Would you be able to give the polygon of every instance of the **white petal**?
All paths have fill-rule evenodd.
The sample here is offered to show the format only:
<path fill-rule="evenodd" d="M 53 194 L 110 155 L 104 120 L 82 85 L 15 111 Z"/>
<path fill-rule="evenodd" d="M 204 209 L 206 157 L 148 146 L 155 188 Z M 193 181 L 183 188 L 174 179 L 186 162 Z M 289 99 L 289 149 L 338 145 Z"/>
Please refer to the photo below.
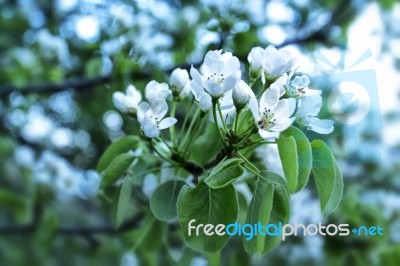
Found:
<path fill-rule="evenodd" d="M 192 66 L 191 65 L 190 74 L 191 76 L 198 84 L 202 84 L 203 79 L 201 75 L 200 74 L 197 69 L 196 69 Z"/>
<path fill-rule="evenodd" d="M 206 80 L 208 81 L 204 81 L 203 83 L 205 87 L 205 89 L 211 96 L 216 97 L 220 97 L 223 95 L 224 91 L 222 87 L 216 81 L 212 80 Z"/>
<path fill-rule="evenodd" d="M 266 49 L 267 52 L 270 53 L 274 53 L 278 51 L 275 47 L 274 45 L 269 45 Z"/>
<path fill-rule="evenodd" d="M 291 70 L 295 65 L 297 61 L 297 58 L 294 58 L 290 59 L 289 62 L 288 60 L 286 64 L 286 68 L 285 72 L 287 72 Z"/>
<path fill-rule="evenodd" d="M 160 121 L 160 123 L 158 125 L 159 130 L 165 129 L 170 127 L 176 123 L 177 121 L 177 119 L 171 117 L 167 117 Z"/>
<path fill-rule="evenodd" d="M 266 80 L 265 72 L 263 71 L 261 71 L 261 79 L 263 86 L 265 84 Z"/>
<path fill-rule="evenodd" d="M 146 123 L 142 128 L 144 135 L 149 138 L 154 138 L 159 136 L 160 134 L 160 133 L 159 129 L 158 129 L 156 124 L 152 123 Z"/>
<path fill-rule="evenodd" d="M 321 95 L 322 91 L 320 90 L 308 89 L 310 88 L 306 87 L 304 89 L 305 94 L 304 92 L 304 97 L 311 96 Z"/>
<path fill-rule="evenodd" d="M 137 112 L 138 122 L 141 123 L 142 123 L 146 113 L 151 109 L 149 104 L 147 102 L 143 102 L 139 104 Z"/>
<path fill-rule="evenodd" d="M 187 82 L 180 94 L 181 98 L 187 98 L 191 97 L 191 82 Z"/>
<path fill-rule="evenodd" d="M 145 91 L 145 96 L 147 100 L 151 102 L 159 100 L 164 100 L 172 93 L 169 89 L 167 84 L 165 83 L 159 83 L 153 80 L 154 81 L 150 81 L 146 86 Z"/>
<path fill-rule="evenodd" d="M 273 87 L 266 90 L 261 97 L 260 102 L 260 112 L 263 112 L 265 108 L 266 109 L 271 109 L 271 110 L 275 109 L 276 106 L 279 100 L 279 95 L 280 93 L 279 88 Z"/>
<path fill-rule="evenodd" d="M 220 100 L 221 109 L 224 110 L 232 108 L 234 106 L 233 101 L 233 91 L 231 90 L 226 92 L 225 92 Z"/>
<path fill-rule="evenodd" d="M 271 131 L 280 132 L 285 130 L 294 122 L 295 118 L 279 118 L 281 119 L 277 119 L 276 124 L 270 129 Z"/>
<path fill-rule="evenodd" d="M 279 132 L 273 132 L 267 131 L 260 129 L 259 132 L 260 136 L 265 140 L 274 140 L 278 138 L 279 136 Z"/>
<path fill-rule="evenodd" d="M 113 95 L 112 100 L 115 107 L 122 112 L 125 113 L 127 112 L 127 109 L 124 103 L 124 101 L 125 95 L 121 92 L 114 92 Z"/>
<path fill-rule="evenodd" d="M 289 102 L 288 99 L 282 99 L 277 103 L 276 107 L 273 111 L 274 114 L 276 118 L 287 118 L 291 115 L 289 106 Z"/>
<path fill-rule="evenodd" d="M 141 102 L 142 100 L 142 96 L 140 91 L 136 89 L 137 88 L 133 85 L 129 85 L 126 90 L 126 94 L 131 97 L 135 98 L 137 102 Z"/>
<path fill-rule="evenodd" d="M 329 134 L 333 132 L 334 128 L 333 126 L 334 122 L 331 120 L 329 120 L 325 119 L 321 120 L 315 117 L 311 117 L 309 116 L 302 119 L 303 124 L 310 130 L 311 130 L 320 134 Z"/>
<path fill-rule="evenodd" d="M 205 95 L 205 92 L 201 84 L 200 84 L 194 80 L 191 80 L 190 85 L 190 89 L 192 93 L 195 97 L 196 100 L 199 100 L 204 93 Z"/>
<path fill-rule="evenodd" d="M 270 87 L 278 87 L 280 91 L 280 96 L 282 96 L 285 92 L 285 87 L 284 87 L 286 84 L 288 79 L 288 75 L 286 73 L 280 77 L 273 83 L 272 83 Z"/>
<path fill-rule="evenodd" d="M 205 112 L 211 109 L 212 105 L 212 99 L 210 95 L 206 93 L 205 93 L 198 99 L 199 103 L 199 106 L 201 110 Z"/>
<path fill-rule="evenodd" d="M 233 89 L 237 84 L 240 79 L 240 72 L 237 72 L 227 77 L 221 84 L 224 91 L 225 92 L 226 92 Z"/>
<path fill-rule="evenodd" d="M 254 95 L 254 97 L 251 97 L 248 105 L 251 111 L 253 116 L 256 121 L 260 118 L 259 112 L 258 101 L 257 103 L 257 99 Z"/>
<path fill-rule="evenodd" d="M 205 74 L 220 73 L 224 70 L 224 63 L 222 60 L 221 54 L 221 50 L 217 51 L 209 51 L 206 55 L 204 61 L 203 67 L 204 71 L 203 73 Z"/>
<path fill-rule="evenodd" d="M 304 88 L 308 86 L 310 84 L 310 80 L 308 76 L 307 75 L 304 75 L 300 76 L 296 76 L 290 83 L 294 84 L 295 85 L 300 88 Z"/>
<path fill-rule="evenodd" d="M 232 95 L 234 103 L 237 108 L 243 108 L 249 101 L 253 94 L 253 93 L 250 87 L 242 80 L 240 80 L 233 89 L 232 91 Z"/>
<path fill-rule="evenodd" d="M 297 105 L 297 100 L 293 98 L 290 98 L 288 99 L 289 103 L 289 113 L 291 117 L 294 113 L 296 109 Z"/>
<path fill-rule="evenodd" d="M 309 115 L 312 116 L 317 116 L 321 108 L 322 104 L 322 100 L 321 96 L 317 95 L 313 96 L 310 96 L 304 97 L 300 99 L 298 111 L 297 110 L 296 116 L 300 117 Z"/>
<path fill-rule="evenodd" d="M 156 100 L 156 101 L 152 103 L 151 108 L 154 116 L 160 120 L 166 115 L 168 111 L 168 107 L 167 103 L 163 100 Z"/>
<path fill-rule="evenodd" d="M 236 73 L 240 68 L 240 63 L 237 57 L 233 56 L 232 57 L 228 59 L 225 63 L 224 68 L 222 72 L 225 78 Z"/>
<path fill-rule="evenodd" d="M 172 94 L 172 93 L 169 89 L 169 88 L 168 84 L 164 83 L 160 83 L 158 86 L 157 97 L 157 99 L 161 99 L 165 100 L 168 96 Z"/>
<path fill-rule="evenodd" d="M 254 47 L 250 52 L 247 58 L 252 67 L 256 69 L 259 69 L 262 65 L 264 54 L 264 49 L 260 47 Z"/>
<path fill-rule="evenodd" d="M 153 80 L 148 83 L 145 88 L 145 98 L 149 101 L 153 100 L 156 96 L 158 82 L 157 82 Z"/>
<path fill-rule="evenodd" d="M 179 92 L 181 92 L 189 81 L 189 75 L 186 69 L 176 68 L 171 74 L 169 80 L 170 85 L 175 87 Z"/>

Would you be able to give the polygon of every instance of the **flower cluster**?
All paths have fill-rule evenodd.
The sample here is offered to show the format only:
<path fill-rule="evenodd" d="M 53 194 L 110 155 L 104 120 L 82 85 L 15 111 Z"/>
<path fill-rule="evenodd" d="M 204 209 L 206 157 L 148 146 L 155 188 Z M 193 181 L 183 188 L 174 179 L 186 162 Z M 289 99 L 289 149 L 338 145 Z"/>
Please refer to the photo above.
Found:
<path fill-rule="evenodd" d="M 321 120 L 317 117 L 322 105 L 321 91 L 310 89 L 310 78 L 305 75 L 295 76 L 295 66 L 296 60 L 286 50 L 278 50 L 272 44 L 266 48 L 254 47 L 248 55 L 250 79 L 249 83 L 242 79 L 242 74 L 239 60 L 232 53 L 219 50 L 208 52 L 199 70 L 192 66 L 189 73 L 183 69 L 175 69 L 169 79 L 169 84 L 150 81 L 145 88 L 145 100 L 142 102 L 142 95 L 133 85 L 129 85 L 125 94 L 116 91 L 113 96 L 114 105 L 123 113 L 136 114 L 144 135 L 149 138 L 156 138 L 160 136 L 160 131 L 173 126 L 177 121 L 175 117 L 175 103 L 185 98 L 192 98 L 204 115 L 215 108 L 214 116 L 216 124 L 228 130 L 227 125 L 236 119 L 241 111 L 247 107 L 251 111 L 260 136 L 266 139 L 277 138 L 279 134 L 295 122 L 304 127 L 321 134 L 330 134 L 333 130 L 333 121 L 327 120 Z M 261 89 L 257 97 L 254 91 L 259 78 L 261 82 Z M 171 117 L 165 117 L 168 112 L 168 101 L 172 101 Z M 218 110 L 220 116 L 216 115 Z"/>
<path fill-rule="evenodd" d="M 321 159 L 319 154 L 330 155 L 331 151 L 323 141 L 317 139 L 310 142 L 305 134 L 297 127 L 303 127 L 321 134 L 327 134 L 333 131 L 333 121 L 317 118 L 322 106 L 321 91 L 310 88 L 310 78 L 305 75 L 296 75 L 295 60 L 287 51 L 270 46 L 264 49 L 256 46 L 249 54 L 249 77 L 245 76 L 239 59 L 231 53 L 220 50 L 208 51 L 201 66 L 191 66 L 190 70 L 176 69 L 171 73 L 168 83 L 149 82 L 144 89 L 144 96 L 132 85 L 128 86 L 126 93 L 116 92 L 113 98 L 116 108 L 137 118 L 145 141 L 135 136 L 126 136 L 114 142 L 102 157 L 101 162 L 111 160 L 103 172 L 104 180 L 100 185 L 102 189 L 119 185 L 121 180 L 121 193 L 143 174 L 143 181 L 137 181 L 142 187 L 142 191 L 149 199 L 150 209 L 156 219 L 163 221 L 179 220 L 182 230 L 190 219 L 200 219 L 212 215 L 222 224 L 229 220 L 237 219 L 238 207 L 237 191 L 243 192 L 248 202 L 246 219 L 257 220 L 263 214 L 276 213 L 284 223 L 290 219 L 290 195 L 299 192 L 307 184 L 310 173 L 314 170 L 314 178 L 322 180 L 316 182 L 318 191 L 325 190 L 324 195 L 320 195 L 322 213 L 331 213 L 339 204 L 343 187 L 340 171 L 333 156 L 323 156 L 330 168 L 319 169 Z M 183 230 L 183 235 L 188 246 L 197 251 L 215 252 L 221 249 L 226 241 L 216 241 L 213 247 L 208 246 L 209 239 L 199 238 L 195 241 Z M 270 246 L 258 247 L 265 242 L 256 240 L 256 245 L 245 244 L 246 251 L 251 254 L 269 252 Z M 142 154 L 132 155 L 132 149 L 142 149 Z M 275 203 L 258 205 L 250 203 L 267 201 Z M 327 179 L 335 181 L 335 186 L 325 183 Z M 140 161 L 145 163 L 135 165 L 134 161 Z M 205 203 L 211 208 L 203 208 Z M 314 164 L 316 158 L 319 164 Z"/>

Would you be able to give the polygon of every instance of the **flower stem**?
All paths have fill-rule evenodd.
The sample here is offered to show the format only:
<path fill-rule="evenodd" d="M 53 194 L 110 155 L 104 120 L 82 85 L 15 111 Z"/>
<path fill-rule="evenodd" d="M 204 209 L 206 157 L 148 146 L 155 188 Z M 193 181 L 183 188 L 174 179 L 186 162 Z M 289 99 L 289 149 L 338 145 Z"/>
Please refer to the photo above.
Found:
<path fill-rule="evenodd" d="M 188 138 L 189 138 L 192 131 L 194 125 L 197 120 L 198 117 L 201 111 L 200 108 L 198 108 L 195 113 L 190 124 L 185 136 L 183 139 L 182 144 L 180 146 L 181 148 L 185 147 L 187 140 L 188 142 Z"/>
<path fill-rule="evenodd" d="M 257 175 L 260 173 L 259 169 L 246 158 L 246 157 L 239 153 L 236 153 L 245 163 L 246 168 Z"/>
<path fill-rule="evenodd" d="M 234 123 L 234 129 L 235 135 L 238 131 L 238 123 L 240 114 L 242 109 L 237 109 L 236 114 L 235 120 Z"/>
<path fill-rule="evenodd" d="M 239 142 L 235 144 L 237 146 L 242 144 L 243 143 L 255 133 L 257 132 L 255 127 L 253 126 L 247 130 L 245 130 L 247 131 L 240 136 L 244 136 Z"/>
<path fill-rule="evenodd" d="M 213 100 L 213 107 L 212 105 L 213 116 L 215 124 L 215 125 L 219 133 L 224 146 L 226 147 L 228 146 L 225 140 L 225 138 L 218 124 L 217 112 L 216 111 L 218 103 L 218 100 Z"/>
<path fill-rule="evenodd" d="M 200 118 L 200 121 L 194 131 L 194 134 L 191 135 L 187 146 L 182 148 L 184 148 L 184 157 L 186 157 L 188 155 L 189 149 L 190 148 L 192 144 L 194 139 L 196 139 L 200 132 L 202 132 L 202 128 L 206 119 L 205 118 L 206 116 L 202 114 Z"/>
<path fill-rule="evenodd" d="M 159 156 L 163 159 L 171 163 L 171 164 L 179 166 L 180 165 L 176 162 L 166 157 L 157 150 L 153 143 L 152 139 L 149 139 L 150 146 L 151 146 L 158 156 Z"/>
<path fill-rule="evenodd" d="M 221 124 L 222 123 L 224 128 L 227 134 L 228 132 L 229 134 L 229 131 L 225 123 L 225 121 L 223 117 L 221 107 L 219 101 L 217 101 L 218 112 L 221 120 Z"/>
<path fill-rule="evenodd" d="M 179 136 L 179 140 L 182 137 L 183 133 L 185 130 L 185 128 L 191 113 L 192 113 L 193 106 L 193 102 L 191 102 L 189 111 L 186 113 L 183 124 L 182 125 Z"/>
<path fill-rule="evenodd" d="M 167 142 L 165 138 L 161 133 L 159 138 L 156 139 L 159 139 L 166 145 L 169 150 L 172 150 L 170 146 Z"/>
<path fill-rule="evenodd" d="M 175 125 L 172 125 L 170 128 L 170 137 L 173 147 L 177 146 L 176 145 L 175 138 Z M 175 117 L 176 111 L 177 102 L 174 100 L 172 104 L 170 113 L 170 117 Z"/>
<path fill-rule="evenodd" d="M 252 147 L 254 146 L 266 144 L 276 144 L 276 142 L 270 141 L 257 141 L 259 142 L 254 142 L 248 145 L 239 146 L 241 145 L 234 146 L 238 148 L 238 150 L 239 150 Z"/>

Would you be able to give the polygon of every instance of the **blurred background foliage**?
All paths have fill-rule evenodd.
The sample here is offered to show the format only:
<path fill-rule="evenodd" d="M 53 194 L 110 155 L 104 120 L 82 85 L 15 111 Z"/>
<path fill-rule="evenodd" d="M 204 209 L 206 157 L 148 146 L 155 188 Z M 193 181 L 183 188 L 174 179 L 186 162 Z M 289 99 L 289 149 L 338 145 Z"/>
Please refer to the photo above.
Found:
<path fill-rule="evenodd" d="M 292 237 L 266 257 L 259 260 L 251 259 L 243 250 L 241 239 L 232 239 L 222 252 L 220 265 L 397 265 L 400 260 L 400 121 L 399 102 L 400 32 L 397 26 L 400 21 L 400 4 L 392 0 L 376 1 L 356 0 L 344 1 L 323 0 L 271 1 L 256 0 L 212 1 L 102 0 L 14 1 L 0 0 L 0 170 L 0 265 L 150 265 L 207 265 L 208 260 L 217 264 L 215 257 L 198 254 L 184 247 L 178 224 L 165 224 L 152 220 L 145 214 L 138 212 L 125 222 L 119 231 L 115 231 L 111 221 L 110 204 L 101 197 L 85 198 L 80 189 L 82 182 L 87 179 L 101 154 L 112 141 L 126 134 L 139 134 L 136 120 L 121 115 L 113 108 L 111 96 L 114 91 L 123 90 L 132 83 L 142 90 L 149 80 L 167 81 L 168 75 L 176 66 L 187 68 L 202 61 L 205 52 L 211 49 L 223 49 L 231 51 L 245 63 L 251 47 L 271 44 L 288 49 L 299 58 L 300 71 L 312 76 L 346 70 L 343 54 L 353 57 L 353 63 L 368 47 L 374 56 L 360 68 L 373 68 L 377 76 L 380 110 L 351 130 L 336 122 L 335 133 L 327 139 L 340 161 L 345 181 L 345 195 L 339 210 L 327 218 L 321 217 L 314 185 L 292 197 L 292 222 L 314 223 L 348 223 L 352 225 L 381 225 L 384 229 L 384 237 L 355 238 L 351 237 Z M 136 201 L 147 201 L 142 180 L 137 183 L 133 192 Z M 324 54 L 333 65 L 327 67 L 316 60 L 316 53 Z M 313 84 L 329 93 L 330 83 L 320 79 Z M 325 109 L 327 118 L 332 115 Z"/>

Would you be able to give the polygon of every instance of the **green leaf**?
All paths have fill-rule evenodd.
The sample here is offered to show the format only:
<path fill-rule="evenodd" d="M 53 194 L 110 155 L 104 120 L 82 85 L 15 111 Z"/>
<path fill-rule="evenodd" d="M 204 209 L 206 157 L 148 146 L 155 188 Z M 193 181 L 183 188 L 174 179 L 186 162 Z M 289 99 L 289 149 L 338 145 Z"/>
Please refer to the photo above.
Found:
<path fill-rule="evenodd" d="M 316 184 L 320 200 L 322 215 L 327 216 L 336 210 L 342 198 L 343 194 L 343 179 L 342 174 L 329 148 L 326 143 L 321 140 L 315 140 L 311 142 L 312 149 L 313 163 L 313 174 Z"/>
<path fill-rule="evenodd" d="M 258 176 L 256 185 L 253 196 L 248 209 L 246 221 L 246 224 L 257 224 L 259 221 L 264 227 L 268 224 L 272 207 L 273 197 L 273 185 L 261 176 Z M 257 253 L 260 254 L 263 252 L 264 246 L 265 236 L 258 234 L 248 241 L 245 236 L 244 245 L 245 249 L 248 253 L 252 255 Z"/>
<path fill-rule="evenodd" d="M 223 161 L 216 166 L 210 174 L 205 180 L 208 186 L 212 188 L 218 188 L 226 186 L 234 182 L 237 178 L 243 174 L 244 170 L 240 165 L 243 161 L 239 158 L 232 158 Z"/>
<path fill-rule="evenodd" d="M 188 225 L 191 220 L 195 219 L 192 225 L 195 226 L 201 224 L 211 224 L 215 226 L 219 224 L 227 225 L 236 221 L 238 213 L 238 209 L 236 193 L 232 185 L 217 189 L 212 189 L 203 182 L 201 182 L 194 189 L 188 186 L 184 186 L 181 191 L 178 198 L 178 219 L 186 242 L 188 246 L 196 251 L 203 252 L 216 252 L 221 249 L 227 242 L 229 238 L 227 234 L 220 236 L 215 234 L 210 236 L 204 234 L 203 228 L 200 228 L 198 237 L 193 229 L 190 235 L 188 233 Z"/>
<path fill-rule="evenodd" d="M 191 148 L 191 155 L 194 161 L 199 164 L 203 165 L 209 162 L 215 158 L 223 146 L 222 140 L 220 139 L 219 134 L 216 128 L 214 123 L 210 122 L 205 131 L 194 143 Z"/>
<path fill-rule="evenodd" d="M 140 140 L 137 136 L 125 136 L 112 143 L 106 150 L 100 158 L 96 168 L 97 171 L 100 172 L 104 171 L 108 166 L 114 159 L 116 157 L 121 154 L 125 153 L 136 148 L 137 145 Z"/>
<path fill-rule="evenodd" d="M 270 224 L 274 224 L 278 227 L 280 223 L 284 224 L 288 222 L 290 215 L 290 207 L 289 196 L 290 194 L 286 183 L 284 179 L 278 175 L 274 173 L 266 171 L 262 171 L 258 177 L 258 178 L 254 194 L 248 210 L 248 223 L 256 223 L 261 222 L 263 226 Z M 281 241 L 281 235 L 273 236 L 267 235 L 264 237 L 260 235 L 257 235 L 256 240 L 245 241 L 244 245 L 247 252 L 251 254 L 257 253 L 261 255 L 264 255 L 268 253 L 273 249 L 278 246 Z M 274 232 L 272 228 L 270 232 Z"/>
<path fill-rule="evenodd" d="M 135 235 L 135 242 L 133 247 L 132 250 L 135 250 L 141 246 L 143 242 L 146 238 L 151 232 L 151 230 L 157 220 L 149 213 L 148 214 L 144 219 L 142 225 Z"/>
<path fill-rule="evenodd" d="M 127 171 L 132 162 L 135 158 L 135 156 L 127 153 L 119 155 L 115 158 L 105 170 L 104 176 L 103 176 L 100 187 L 105 188 L 110 186 Z"/>
<path fill-rule="evenodd" d="M 292 126 L 286 130 L 282 133 L 285 136 L 293 136 L 296 142 L 297 149 L 298 165 L 298 173 L 297 186 L 295 192 L 297 192 L 304 188 L 308 181 L 311 173 L 312 165 L 312 154 L 311 145 L 308 139 L 301 130 L 293 126 Z"/>
<path fill-rule="evenodd" d="M 177 218 L 177 205 L 176 207 L 178 196 L 182 188 L 186 183 L 182 181 L 168 181 L 157 188 L 153 193 L 150 200 L 150 206 L 151 210 L 156 218 L 162 221 L 169 221 L 173 220 Z"/>
<path fill-rule="evenodd" d="M 130 203 L 132 188 L 132 183 L 130 178 L 129 177 L 125 177 L 123 184 L 122 184 L 120 192 L 117 206 L 116 217 L 116 228 L 119 228 L 120 226 L 128 215 L 129 214 L 128 212 Z"/>
<path fill-rule="evenodd" d="M 288 223 L 290 216 L 290 194 L 287 185 L 282 177 L 274 173 L 266 171 L 261 172 L 261 174 L 274 185 L 274 193 L 271 213 L 269 223 L 277 225 L 280 223 L 284 224 Z M 265 239 L 265 243 L 263 253 L 264 255 L 268 253 L 279 245 L 281 241 L 281 236 L 267 236 Z"/>
<path fill-rule="evenodd" d="M 4 189 L 0 189 L 0 207 L 4 207 L 4 209 L 9 209 L 9 211 L 13 213 L 15 220 L 19 222 L 25 222 L 25 221 L 29 215 L 29 206 L 27 201 L 21 193 L 19 193 Z"/>
<path fill-rule="evenodd" d="M 277 142 L 278 146 L 279 153 L 287 183 L 289 188 L 290 192 L 294 193 L 296 191 L 298 180 L 298 156 L 296 143 L 294 137 L 292 136 L 287 137 L 281 134 Z"/>

